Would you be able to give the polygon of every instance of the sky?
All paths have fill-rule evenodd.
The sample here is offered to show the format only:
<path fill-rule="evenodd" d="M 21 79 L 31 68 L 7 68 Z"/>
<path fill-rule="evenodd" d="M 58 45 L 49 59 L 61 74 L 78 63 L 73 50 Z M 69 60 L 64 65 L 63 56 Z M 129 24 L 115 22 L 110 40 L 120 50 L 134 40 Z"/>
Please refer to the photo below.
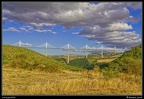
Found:
<path fill-rule="evenodd" d="M 21 41 L 28 44 L 32 44 L 32 46 L 38 46 L 43 44 L 47 42 L 49 44 L 55 47 L 59 48 L 68 44 L 68 43 L 76 48 L 80 48 L 86 45 L 86 44 L 91 47 L 98 47 L 102 46 L 107 47 L 126 48 L 131 48 L 132 46 L 136 46 L 142 43 L 142 2 L 2 2 L 2 44 L 13 44 L 17 42 Z M 49 54 L 52 55 L 60 54 L 64 54 L 67 52 L 59 49 L 49 49 Z M 43 54 L 44 54 L 45 49 L 35 49 L 31 49 L 34 50 Z M 77 54 L 84 54 L 81 52 L 70 52 Z"/>

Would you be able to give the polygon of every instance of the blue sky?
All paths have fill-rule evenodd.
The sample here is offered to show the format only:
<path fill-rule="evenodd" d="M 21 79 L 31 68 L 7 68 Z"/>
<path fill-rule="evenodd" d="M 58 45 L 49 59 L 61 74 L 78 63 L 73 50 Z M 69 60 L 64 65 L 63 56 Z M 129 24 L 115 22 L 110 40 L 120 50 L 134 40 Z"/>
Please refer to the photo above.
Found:
<path fill-rule="evenodd" d="M 25 43 L 32 44 L 34 46 L 38 46 L 43 44 L 46 42 L 56 47 L 61 47 L 69 43 L 71 45 L 77 48 L 81 48 L 83 46 L 87 45 L 91 47 L 99 47 L 102 45 L 106 47 L 110 47 L 125 48 L 125 47 L 129 48 L 137 45 L 142 43 L 142 2 L 101 2 L 97 3 L 81 2 L 3 2 L 2 5 L 2 44 L 12 44 L 17 42 L 20 40 Z M 64 54 L 67 52 L 60 50 L 53 50 L 49 49 L 49 55 L 60 54 Z M 36 49 L 32 49 L 39 52 L 44 54 L 44 50 Z M 72 54 L 85 54 L 81 52 L 71 52 Z"/>

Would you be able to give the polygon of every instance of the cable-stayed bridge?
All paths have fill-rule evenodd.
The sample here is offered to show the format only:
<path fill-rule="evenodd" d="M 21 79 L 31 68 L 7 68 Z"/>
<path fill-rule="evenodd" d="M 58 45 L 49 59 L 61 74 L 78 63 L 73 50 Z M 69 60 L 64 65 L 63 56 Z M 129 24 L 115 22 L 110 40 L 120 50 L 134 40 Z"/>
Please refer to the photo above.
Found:
<path fill-rule="evenodd" d="M 70 51 L 79 52 L 85 52 L 86 53 L 86 57 L 87 59 L 88 52 L 100 52 L 103 59 L 103 53 L 106 52 L 115 52 L 115 54 L 118 53 L 123 53 L 125 51 L 130 50 L 126 48 L 124 49 L 119 49 L 115 47 L 113 48 L 104 47 L 102 46 L 97 48 L 95 47 L 91 47 L 86 44 L 87 45 L 80 47 L 82 48 L 76 48 L 68 43 L 68 44 L 65 45 L 61 47 L 56 47 L 48 43 L 47 42 L 38 46 L 31 46 L 33 45 L 29 43 L 25 43 L 20 40 L 20 41 L 10 45 L 16 46 L 30 48 L 45 49 L 45 54 L 47 57 L 48 53 L 48 49 L 61 49 L 65 51 L 67 51 L 67 63 L 69 63 L 69 57 Z"/>

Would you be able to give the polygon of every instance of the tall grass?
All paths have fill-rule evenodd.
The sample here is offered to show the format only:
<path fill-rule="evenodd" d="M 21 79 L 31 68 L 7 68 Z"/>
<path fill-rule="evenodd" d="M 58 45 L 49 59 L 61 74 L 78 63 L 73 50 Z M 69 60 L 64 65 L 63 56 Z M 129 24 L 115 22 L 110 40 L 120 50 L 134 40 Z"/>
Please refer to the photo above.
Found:
<path fill-rule="evenodd" d="M 110 80 L 107 81 L 103 79 L 96 80 L 98 79 L 90 79 L 82 78 L 80 79 L 72 79 L 56 81 L 48 81 L 44 84 L 42 83 L 38 83 L 35 85 L 29 86 L 28 85 L 24 91 L 23 89 L 25 95 L 26 94 L 35 94 L 40 95 L 38 94 L 51 95 L 76 95 L 85 94 L 102 95 L 109 95 L 120 94 L 118 95 L 127 94 L 141 94 L 140 89 L 141 91 L 141 86 L 138 85 L 134 82 L 124 80 L 120 79 L 115 79 L 117 78 Z"/>
<path fill-rule="evenodd" d="M 65 71 L 62 73 L 46 73 L 38 71 L 38 72 L 27 71 L 10 69 L 4 69 L 3 82 L 3 94 L 4 94 L 13 95 L 11 94 L 18 95 L 141 95 L 142 87 L 142 81 L 140 76 L 128 75 L 123 73 L 119 74 L 119 76 L 117 78 L 105 79 L 100 71 L 99 72 L 97 67 L 95 70 L 91 70 L 91 71 L 86 70 L 79 72 L 75 72 Z"/>

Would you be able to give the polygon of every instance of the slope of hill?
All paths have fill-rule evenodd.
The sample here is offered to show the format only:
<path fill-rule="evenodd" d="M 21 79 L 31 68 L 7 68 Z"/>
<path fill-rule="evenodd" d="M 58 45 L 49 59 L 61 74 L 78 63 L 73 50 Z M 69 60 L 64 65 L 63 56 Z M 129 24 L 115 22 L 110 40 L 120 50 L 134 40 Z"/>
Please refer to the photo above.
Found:
<path fill-rule="evenodd" d="M 2 48 L 2 64 L 5 66 L 9 66 L 15 68 L 22 68 L 30 70 L 37 69 L 50 72 L 56 72 L 61 70 L 62 69 L 78 70 L 78 68 L 74 67 L 70 67 L 65 64 L 59 62 L 53 59 L 48 56 L 47 57 L 43 55 L 33 51 L 25 48 L 19 47 L 8 45 L 3 45 Z"/>
<path fill-rule="evenodd" d="M 67 56 L 68 58 L 67 54 L 63 54 L 65 55 L 53 55 L 52 58 L 63 63 L 66 63 L 67 65 Z M 81 55 L 73 54 L 69 54 L 70 57 L 69 58 L 70 61 L 74 59 L 80 58 L 84 58 L 85 56 L 86 55 Z"/>
<path fill-rule="evenodd" d="M 97 53 L 97 52 L 95 52 L 88 55 L 88 58 L 87 58 L 89 60 L 89 62 L 96 65 L 99 65 L 99 64 L 102 65 L 104 63 L 104 64 L 113 61 L 115 59 L 119 57 L 122 55 L 122 53 L 116 53 L 116 54 L 114 52 L 106 52 L 106 53 L 103 53 L 103 59 L 101 53 Z M 101 67 L 101 66 L 100 66 Z M 103 67 L 103 66 L 102 67 Z"/>
<path fill-rule="evenodd" d="M 109 75 L 113 75 L 113 76 L 120 72 L 131 74 L 137 75 L 141 75 L 142 71 L 142 47 L 140 44 L 139 46 L 133 47 L 131 50 L 124 52 L 124 54 L 115 60 L 107 64 L 107 67 L 103 68 L 107 71 L 106 74 Z"/>

